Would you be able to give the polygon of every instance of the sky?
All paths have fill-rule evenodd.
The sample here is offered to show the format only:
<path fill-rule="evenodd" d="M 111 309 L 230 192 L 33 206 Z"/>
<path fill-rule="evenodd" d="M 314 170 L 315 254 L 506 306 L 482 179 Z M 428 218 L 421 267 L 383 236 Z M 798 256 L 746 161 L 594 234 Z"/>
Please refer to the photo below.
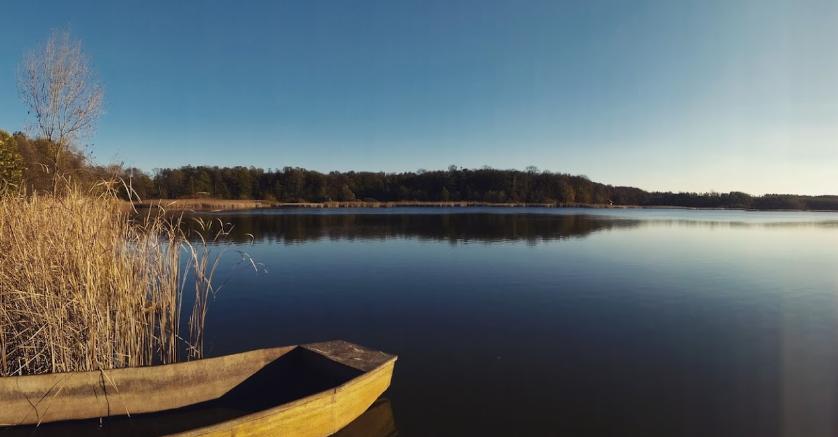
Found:
<path fill-rule="evenodd" d="M 4 2 L 0 41 L 0 130 L 22 130 L 31 123 L 17 93 L 16 72 L 24 54 L 44 43 L 54 28 L 67 30 L 82 43 L 105 90 L 105 111 L 94 134 L 83 142 L 98 163 L 115 162 L 148 170 L 185 165 L 241 165 L 274 168 L 297 166 L 323 171 L 340 170 L 408 171 L 449 167 L 537 168 L 587 176 L 596 181 L 652 190 L 819 194 L 838 194 L 838 1 L 830 0 L 543 0 L 219 1 L 73 1 L 13 0 Z"/>

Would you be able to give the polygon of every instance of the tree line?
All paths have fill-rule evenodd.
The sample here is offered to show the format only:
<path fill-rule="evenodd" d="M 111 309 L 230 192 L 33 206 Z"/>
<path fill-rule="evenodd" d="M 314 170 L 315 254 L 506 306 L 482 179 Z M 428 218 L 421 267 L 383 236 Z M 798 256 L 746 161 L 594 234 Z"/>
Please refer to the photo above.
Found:
<path fill-rule="evenodd" d="M 781 194 L 754 196 L 741 192 L 720 193 L 650 192 L 635 187 L 615 186 L 592 181 L 585 176 L 542 171 L 532 167 L 525 170 L 483 168 L 471 169 L 452 166 L 445 170 L 405 172 L 396 173 L 347 171 L 323 173 L 296 167 L 268 170 L 252 167 L 183 166 L 156 170 L 152 176 L 136 173 L 134 186 L 143 188 L 150 197 L 172 198 L 205 196 L 214 198 L 275 200 L 286 202 L 362 201 L 470 201 L 494 203 L 532 203 L 566 205 L 613 205 L 672 206 L 706 208 L 780 209 L 838 210 L 838 196 L 808 196 Z"/>
<path fill-rule="evenodd" d="M 542 171 L 532 166 L 522 171 L 487 168 L 471 169 L 452 166 L 444 170 L 390 173 L 354 171 L 325 173 L 296 167 L 265 169 L 253 167 L 184 166 L 177 168 L 156 169 L 152 173 L 116 165 L 104 166 L 94 164 L 90 157 L 74 148 L 69 148 L 61 156 L 62 172 L 77 183 L 93 185 L 104 180 L 122 180 L 142 199 L 203 197 L 225 199 L 253 199 L 283 202 L 365 201 L 370 202 L 412 201 L 433 202 L 471 201 L 493 203 L 530 203 L 564 205 L 627 205 L 714 208 L 838 210 L 838 196 L 809 196 L 772 194 L 761 196 L 753 196 L 740 192 L 720 193 L 650 192 L 634 187 L 614 186 L 592 181 L 584 176 Z M 31 138 L 20 132 L 9 134 L 0 130 L 0 179 L 31 192 L 47 192 L 53 188 L 53 177 L 50 170 L 56 166 L 55 142 L 42 138 Z"/>
<path fill-rule="evenodd" d="M 32 138 L 21 132 L 9 133 L 0 128 L 0 193 L 4 190 L 22 190 L 28 193 L 51 193 L 55 191 L 57 174 L 62 179 L 87 189 L 110 181 L 115 188 L 117 181 L 130 180 L 132 174 L 143 173 L 138 169 L 125 168 L 120 165 L 96 165 L 89 155 L 74 147 L 61 144 L 45 138 Z M 146 180 L 147 176 L 143 175 L 138 180 Z M 144 189 L 144 193 L 151 192 Z M 122 195 L 126 197 L 124 189 Z"/>
<path fill-rule="evenodd" d="M 169 198 L 201 196 L 234 199 L 261 199 L 288 202 L 363 201 L 389 202 L 394 201 L 475 201 L 497 203 L 590 203 L 606 204 L 616 199 L 623 203 L 631 203 L 643 191 L 625 187 L 613 187 L 593 182 L 583 176 L 533 171 L 501 170 L 488 168 L 470 169 L 451 166 L 446 170 L 392 173 L 378 172 L 332 172 L 326 173 L 294 167 L 272 170 L 250 167 L 234 167 L 186 166 L 178 168 L 159 169 L 138 184 L 150 189 L 153 196 Z"/>

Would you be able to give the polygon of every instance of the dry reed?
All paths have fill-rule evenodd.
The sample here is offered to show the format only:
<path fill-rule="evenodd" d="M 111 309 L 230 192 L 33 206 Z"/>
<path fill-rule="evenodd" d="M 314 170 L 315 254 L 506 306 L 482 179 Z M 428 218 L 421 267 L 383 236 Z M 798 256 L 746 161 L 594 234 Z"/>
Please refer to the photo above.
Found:
<path fill-rule="evenodd" d="M 60 195 L 26 195 L 19 193 L 0 194 L 0 376 L 77 371 L 86 371 L 174 362 L 186 351 L 188 358 L 200 358 L 202 350 L 206 305 L 213 292 L 212 278 L 219 261 L 211 259 L 207 239 L 191 244 L 186 237 L 181 217 L 169 220 L 161 209 L 148 210 L 140 214 L 126 209 L 109 185 L 102 185 L 96 194 L 71 188 Z M 185 287 L 195 288 L 195 299 L 189 318 L 187 339 L 181 337 L 181 313 Z M 222 230 L 212 238 L 222 236 Z"/>

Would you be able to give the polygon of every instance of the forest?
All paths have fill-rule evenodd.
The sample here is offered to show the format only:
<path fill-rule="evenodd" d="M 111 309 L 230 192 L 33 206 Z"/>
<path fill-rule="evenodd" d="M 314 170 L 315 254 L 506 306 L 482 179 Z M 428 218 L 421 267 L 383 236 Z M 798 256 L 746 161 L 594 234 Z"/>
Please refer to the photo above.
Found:
<path fill-rule="evenodd" d="M 634 187 L 614 186 L 592 181 L 585 176 L 539 170 L 535 166 L 520 170 L 485 168 L 473 169 L 451 166 L 444 170 L 391 173 L 358 171 L 324 173 L 297 167 L 270 169 L 251 167 L 185 166 L 177 168 L 156 169 L 150 174 L 136 168 L 96 165 L 88 156 L 77 150 L 70 150 L 62 156 L 61 172 L 81 183 L 92 184 L 97 181 L 119 179 L 125 180 L 140 199 L 165 198 L 169 199 L 201 197 L 223 199 L 255 199 L 292 203 L 298 202 L 353 201 L 381 202 L 404 201 L 438 202 L 469 201 L 496 203 L 574 205 L 605 205 L 668 206 L 710 208 L 832 210 L 838 210 L 838 196 L 807 196 L 787 194 L 771 194 L 755 196 L 740 192 L 718 193 L 650 192 Z M 52 177 L 48 169 L 55 167 L 54 145 L 45 139 L 30 138 L 22 133 L 9 134 L 0 130 L 0 176 L 30 191 L 44 191 L 52 188 Z"/>

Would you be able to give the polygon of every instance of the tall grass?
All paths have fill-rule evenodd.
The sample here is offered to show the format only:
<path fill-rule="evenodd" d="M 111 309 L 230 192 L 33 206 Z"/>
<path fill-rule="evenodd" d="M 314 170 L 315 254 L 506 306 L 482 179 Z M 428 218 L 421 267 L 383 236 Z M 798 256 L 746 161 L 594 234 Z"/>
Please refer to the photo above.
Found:
<path fill-rule="evenodd" d="M 141 214 L 131 211 L 107 185 L 93 193 L 71 188 L 59 195 L 26 195 L 19 193 L 0 194 L 0 376 L 54 372 L 85 371 L 173 362 L 183 358 L 201 357 L 207 301 L 213 292 L 211 280 L 219 260 L 211 260 L 206 239 L 194 244 L 187 240 L 181 218 L 168 219 L 161 209 L 148 209 Z M 181 318 L 186 286 L 194 286 L 195 298 L 190 313 L 186 338 L 181 336 Z"/>

